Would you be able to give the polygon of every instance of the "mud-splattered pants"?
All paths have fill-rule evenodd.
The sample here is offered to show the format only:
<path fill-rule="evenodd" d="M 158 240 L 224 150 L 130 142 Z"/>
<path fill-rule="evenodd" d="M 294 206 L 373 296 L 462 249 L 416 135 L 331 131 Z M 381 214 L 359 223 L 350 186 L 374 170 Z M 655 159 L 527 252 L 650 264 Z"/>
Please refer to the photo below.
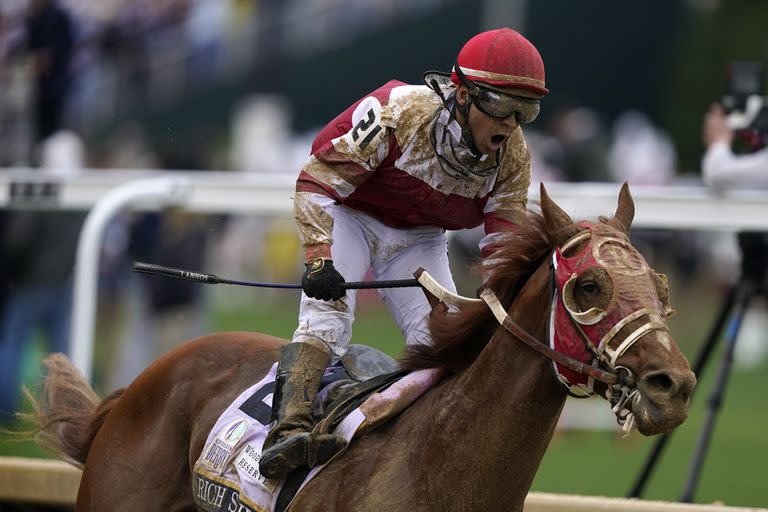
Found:
<path fill-rule="evenodd" d="M 332 254 L 334 265 L 347 281 L 362 281 L 370 267 L 375 280 L 411 279 L 415 270 L 421 266 L 440 283 L 451 291 L 457 291 L 450 272 L 447 250 L 447 242 L 444 230 L 436 227 L 397 229 L 387 226 L 370 216 L 340 205 L 331 205 L 334 220 Z M 337 301 L 326 301 L 310 298 L 302 293 L 299 316 L 299 324 L 292 341 L 301 341 L 307 337 L 318 338 L 326 343 L 333 352 L 333 363 L 343 356 L 350 341 L 356 301 L 356 290 L 349 290 L 343 298 Z M 427 324 L 427 317 L 431 309 L 421 288 L 420 287 L 380 289 L 379 293 L 402 331 L 407 344 L 429 344 L 431 340 Z"/>

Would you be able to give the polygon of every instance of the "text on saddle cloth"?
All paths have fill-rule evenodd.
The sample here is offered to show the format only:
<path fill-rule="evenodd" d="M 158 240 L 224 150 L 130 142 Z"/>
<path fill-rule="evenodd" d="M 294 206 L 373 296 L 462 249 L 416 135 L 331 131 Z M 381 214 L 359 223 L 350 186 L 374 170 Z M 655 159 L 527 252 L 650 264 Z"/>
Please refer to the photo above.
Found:
<path fill-rule="evenodd" d="M 264 378 L 241 394 L 222 414 L 210 432 L 200 456 L 195 464 L 193 475 L 194 498 L 198 507 L 209 512 L 223 512 L 233 510 L 244 512 L 273 512 L 284 482 L 266 479 L 258 471 L 263 443 L 268 434 L 277 363 L 275 363 Z M 343 418 L 334 420 L 332 431 L 349 442 L 355 435 L 359 436 L 381 425 L 410 405 L 439 380 L 440 372 L 436 370 L 420 370 L 406 375 L 383 390 L 371 395 L 360 405 Z M 330 367 L 324 374 L 324 387 L 319 394 L 319 398 L 347 375 L 341 367 Z M 311 480 L 325 466 L 317 466 L 310 471 L 301 487 Z"/>

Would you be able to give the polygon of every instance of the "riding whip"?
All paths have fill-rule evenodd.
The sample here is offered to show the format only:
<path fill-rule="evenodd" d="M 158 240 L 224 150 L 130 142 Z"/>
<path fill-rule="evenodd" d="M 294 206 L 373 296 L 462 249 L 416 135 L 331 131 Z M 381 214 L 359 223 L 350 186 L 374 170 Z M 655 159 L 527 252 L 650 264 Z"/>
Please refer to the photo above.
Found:
<path fill-rule="evenodd" d="M 157 275 L 182 279 L 204 284 L 225 284 L 254 287 L 289 289 L 302 289 L 301 284 L 289 284 L 254 282 L 221 278 L 213 274 L 203 273 L 176 268 L 141 262 L 134 262 L 134 272 Z M 416 279 L 403 279 L 399 280 L 368 281 L 356 282 L 346 282 L 341 285 L 343 289 L 370 289 L 416 287 L 420 286 Z"/>

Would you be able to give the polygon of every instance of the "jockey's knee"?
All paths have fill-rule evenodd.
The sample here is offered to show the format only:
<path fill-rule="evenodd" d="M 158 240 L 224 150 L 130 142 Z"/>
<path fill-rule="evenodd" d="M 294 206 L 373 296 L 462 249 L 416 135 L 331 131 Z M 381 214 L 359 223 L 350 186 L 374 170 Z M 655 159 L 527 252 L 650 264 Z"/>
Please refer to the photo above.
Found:
<path fill-rule="evenodd" d="M 306 335 L 293 338 L 292 342 L 296 342 L 305 343 L 312 346 L 317 348 L 325 352 L 332 352 L 331 348 L 328 343 L 321 339 L 317 337 Z"/>
<path fill-rule="evenodd" d="M 325 333 L 314 333 L 304 332 L 302 333 L 297 331 L 294 336 L 292 342 L 302 342 L 307 343 L 327 351 L 331 352 L 331 359 L 330 364 L 336 364 L 346 352 L 350 340 L 349 336 L 338 338 L 340 337 L 329 336 Z"/>

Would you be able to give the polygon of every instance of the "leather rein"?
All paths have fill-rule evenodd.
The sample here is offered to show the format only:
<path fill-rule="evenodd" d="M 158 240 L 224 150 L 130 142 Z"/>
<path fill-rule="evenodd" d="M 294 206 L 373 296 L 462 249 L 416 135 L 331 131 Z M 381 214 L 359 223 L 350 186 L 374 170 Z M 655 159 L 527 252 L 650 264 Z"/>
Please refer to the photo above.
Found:
<path fill-rule="evenodd" d="M 485 303 L 491 310 L 498 322 L 510 333 L 536 351 L 548 358 L 570 369 L 575 372 L 589 376 L 609 386 L 618 385 L 618 377 L 616 373 L 599 369 L 555 350 L 532 335 L 511 319 L 501 303 L 492 290 L 488 289 L 483 290 L 479 299 L 463 297 L 446 289 L 435 280 L 424 269 L 420 268 L 414 274 L 421 286 L 439 301 L 459 307 L 463 305 Z"/>
<path fill-rule="evenodd" d="M 486 289 L 481 294 L 481 298 L 489 307 L 500 324 L 510 333 L 536 351 L 548 358 L 568 368 L 573 371 L 590 377 L 609 386 L 613 386 L 618 383 L 618 377 L 616 373 L 599 369 L 555 350 L 533 336 L 511 319 L 492 290 Z"/>

